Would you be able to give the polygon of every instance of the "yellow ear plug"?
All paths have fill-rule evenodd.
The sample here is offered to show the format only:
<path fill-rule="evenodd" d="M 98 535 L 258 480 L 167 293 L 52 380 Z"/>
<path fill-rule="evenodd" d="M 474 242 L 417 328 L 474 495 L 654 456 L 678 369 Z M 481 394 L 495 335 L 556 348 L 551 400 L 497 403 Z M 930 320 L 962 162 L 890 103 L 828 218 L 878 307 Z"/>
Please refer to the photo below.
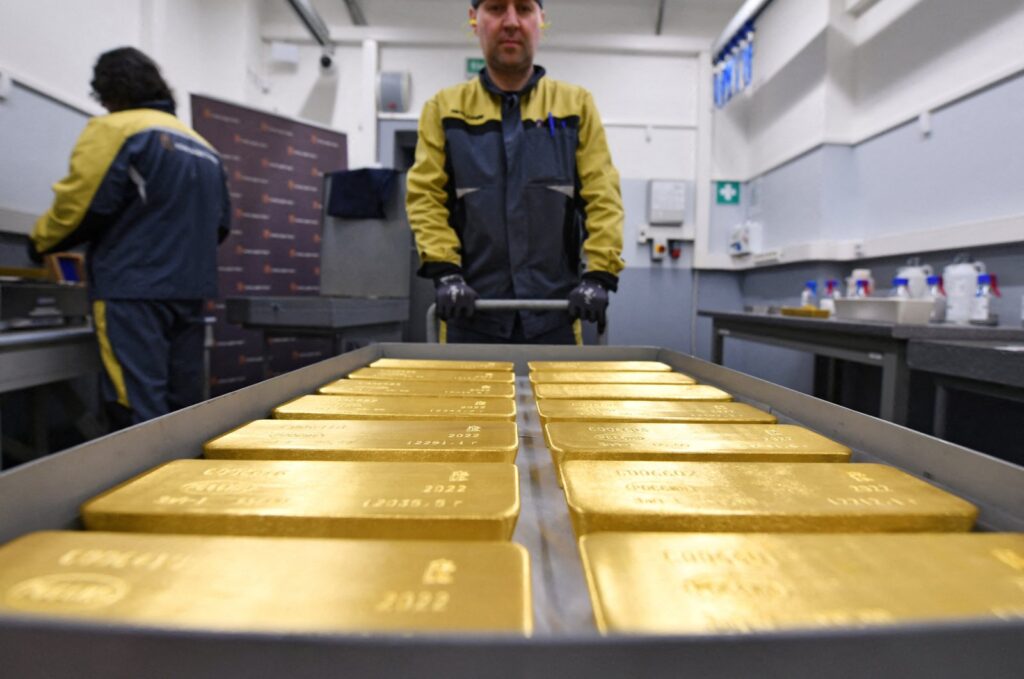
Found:
<path fill-rule="evenodd" d="M 476 27 L 478 22 L 477 21 L 476 19 L 470 19 L 469 21 L 469 25 L 472 27 Z"/>

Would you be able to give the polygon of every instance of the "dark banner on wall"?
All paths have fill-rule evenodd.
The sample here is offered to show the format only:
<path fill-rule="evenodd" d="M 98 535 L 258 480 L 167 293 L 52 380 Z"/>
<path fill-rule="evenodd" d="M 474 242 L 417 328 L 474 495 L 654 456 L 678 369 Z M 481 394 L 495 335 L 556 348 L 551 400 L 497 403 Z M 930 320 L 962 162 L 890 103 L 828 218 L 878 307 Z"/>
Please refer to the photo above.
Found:
<path fill-rule="evenodd" d="M 191 100 L 193 127 L 219 151 L 228 173 L 233 212 L 231 234 L 218 251 L 220 299 L 210 301 L 208 311 L 216 319 L 210 365 L 210 393 L 213 397 L 256 382 L 265 376 L 279 374 L 329 357 L 330 340 L 314 338 L 272 337 L 265 347 L 261 333 L 246 330 L 227 323 L 223 297 L 314 295 L 319 293 L 323 173 L 347 169 L 347 148 L 345 135 L 263 112 L 193 94 Z"/>

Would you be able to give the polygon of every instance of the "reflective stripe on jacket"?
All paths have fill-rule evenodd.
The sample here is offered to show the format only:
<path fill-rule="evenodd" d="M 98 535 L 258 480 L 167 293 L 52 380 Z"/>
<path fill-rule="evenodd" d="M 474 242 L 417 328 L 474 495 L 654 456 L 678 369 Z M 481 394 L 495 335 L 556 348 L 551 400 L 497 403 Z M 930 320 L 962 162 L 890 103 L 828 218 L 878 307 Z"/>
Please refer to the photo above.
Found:
<path fill-rule="evenodd" d="M 588 272 L 598 272 L 613 289 L 624 264 L 621 259 L 623 215 L 618 173 L 613 166 L 599 115 L 589 92 L 580 87 L 545 78 L 543 68 L 537 66 L 529 83 L 520 93 L 501 93 L 482 70 L 481 77 L 439 92 L 425 106 L 421 115 L 415 163 L 408 175 L 407 209 L 422 264 L 419 274 L 430 277 L 461 268 L 466 280 L 483 298 L 564 299 L 579 280 L 581 244 Z M 515 315 L 487 313 L 451 323 L 499 336 L 510 336 Z M 530 338 L 567 322 L 563 313 L 520 313 L 526 336 Z"/>
<path fill-rule="evenodd" d="M 87 264 L 91 297 L 99 299 L 199 299 L 216 297 L 216 246 L 229 233 L 230 201 L 223 167 L 217 152 L 200 136 L 168 112 L 154 108 L 138 108 L 91 118 L 72 152 L 69 175 L 54 185 L 55 203 L 36 223 L 31 238 L 40 253 L 64 250 L 88 242 Z"/>

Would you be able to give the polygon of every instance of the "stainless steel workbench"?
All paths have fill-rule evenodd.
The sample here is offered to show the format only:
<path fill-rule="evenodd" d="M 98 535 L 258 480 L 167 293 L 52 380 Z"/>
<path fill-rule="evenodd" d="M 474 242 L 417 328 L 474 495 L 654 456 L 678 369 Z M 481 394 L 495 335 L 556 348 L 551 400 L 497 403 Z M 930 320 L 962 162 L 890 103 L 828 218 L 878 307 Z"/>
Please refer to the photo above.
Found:
<path fill-rule="evenodd" d="M 720 677 L 747 676 L 1015 676 L 1024 662 L 1024 620 L 736 635 L 657 637 L 601 637 L 596 633 L 564 499 L 557 487 L 525 375 L 527 360 L 660 360 L 776 414 L 782 421 L 802 424 L 853 447 L 856 459 L 884 461 L 932 481 L 980 505 L 980 529 L 1024 531 L 1024 468 L 672 351 L 645 347 L 567 347 L 382 344 L 365 347 L 35 462 L 0 476 L 0 542 L 34 530 L 77 527 L 79 503 L 125 479 L 169 459 L 199 456 L 204 441 L 248 420 L 265 417 L 271 408 L 382 357 L 516 360 L 518 374 L 522 512 L 514 537 L 531 555 L 536 634 L 531 639 L 483 637 L 367 637 L 324 635 L 233 634 L 55 622 L 24 617 L 0 617 L 0 656 L 5 676 L 289 676 L 380 676 L 513 677 L 683 676 Z"/>

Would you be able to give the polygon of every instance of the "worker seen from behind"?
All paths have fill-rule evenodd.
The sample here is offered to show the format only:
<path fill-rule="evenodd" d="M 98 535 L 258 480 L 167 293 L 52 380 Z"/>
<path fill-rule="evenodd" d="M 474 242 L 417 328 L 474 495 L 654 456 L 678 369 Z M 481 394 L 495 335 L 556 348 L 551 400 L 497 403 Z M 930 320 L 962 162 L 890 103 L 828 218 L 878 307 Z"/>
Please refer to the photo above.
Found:
<path fill-rule="evenodd" d="M 442 90 L 426 103 L 421 116 L 415 162 L 408 175 L 407 210 L 421 260 L 419 275 L 435 280 L 437 313 L 446 323 L 443 333 L 447 342 L 581 344 L 579 319 L 597 322 L 603 332 L 609 293 L 617 289 L 621 260 L 623 213 L 618 174 L 613 165 L 600 118 L 591 94 L 581 87 L 550 79 L 532 59 L 546 21 L 542 0 L 472 0 L 468 18 L 481 46 L 486 65 L 477 79 Z M 569 311 L 474 313 L 476 299 L 569 299 Z"/>
<path fill-rule="evenodd" d="M 200 401 L 203 393 L 203 300 L 216 297 L 216 247 L 229 234 L 230 204 L 226 177 L 219 155 L 201 136 L 174 116 L 175 100 L 156 63 L 137 49 L 124 47 L 101 54 L 94 68 L 93 95 L 110 114 L 91 118 L 71 154 L 69 174 L 54 186 L 55 198 L 51 207 L 36 223 L 31 238 L 37 256 L 88 243 L 86 262 L 95 327 L 104 370 L 101 386 L 112 428 L 122 428 Z"/>

